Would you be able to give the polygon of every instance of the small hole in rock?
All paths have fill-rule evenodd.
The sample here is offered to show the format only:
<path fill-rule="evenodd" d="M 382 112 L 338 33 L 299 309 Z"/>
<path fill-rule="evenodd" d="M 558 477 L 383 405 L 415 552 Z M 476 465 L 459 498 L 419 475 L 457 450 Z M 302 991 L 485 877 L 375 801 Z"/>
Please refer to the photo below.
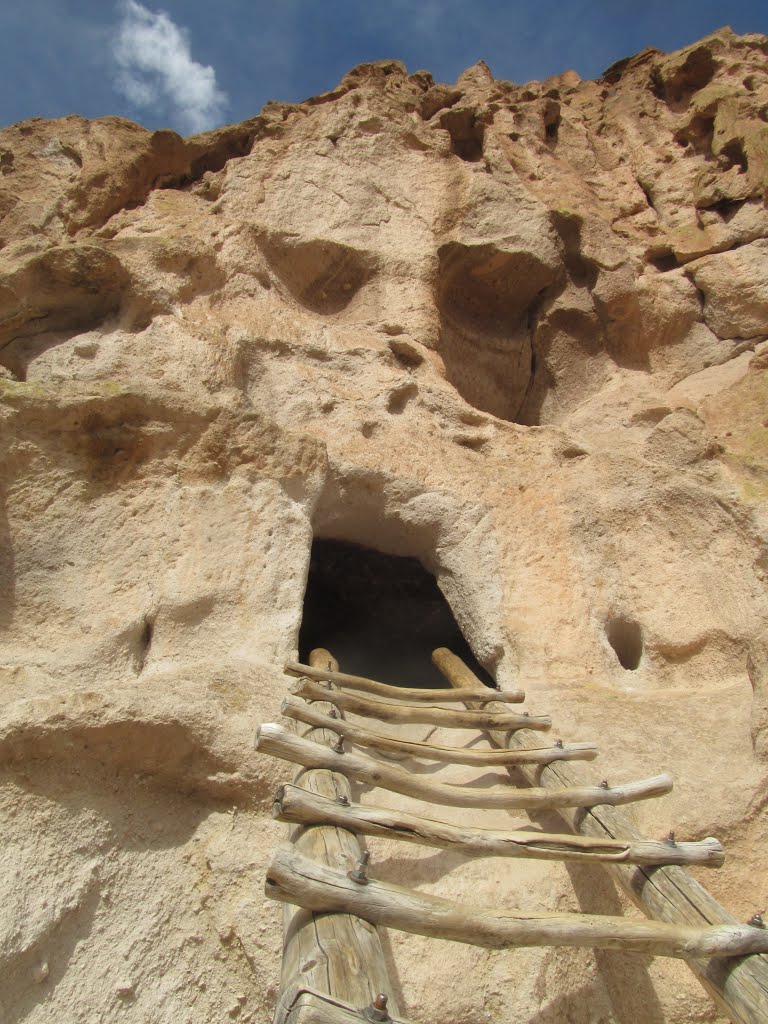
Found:
<path fill-rule="evenodd" d="M 741 139 L 736 139 L 722 148 L 721 154 L 725 159 L 730 167 L 737 165 L 742 173 L 748 171 L 748 159 Z"/>
<path fill-rule="evenodd" d="M 677 268 L 678 264 L 676 257 L 672 251 L 664 251 L 648 257 L 648 263 L 659 271 L 663 273 L 671 271 Z"/>
<path fill-rule="evenodd" d="M 544 116 L 545 140 L 547 145 L 552 148 L 556 145 L 558 138 L 558 133 L 561 122 L 560 108 L 560 104 L 550 99 L 545 107 Z"/>
<path fill-rule="evenodd" d="M 616 616 L 608 620 L 605 627 L 607 639 L 614 651 L 620 664 L 624 669 L 633 671 L 638 668 L 643 652 L 642 632 L 639 624 L 635 621 L 624 616 Z"/>
<path fill-rule="evenodd" d="M 674 137 L 677 144 L 683 147 L 691 146 L 696 153 L 703 154 L 710 154 L 714 132 L 714 117 L 699 114 L 694 116 L 686 126 L 675 132 Z"/>
<path fill-rule="evenodd" d="M 705 44 L 689 51 L 683 64 L 674 68 L 670 73 L 665 73 L 664 68 L 656 68 L 652 74 L 652 89 L 655 94 L 674 107 L 687 103 L 692 95 L 710 82 L 714 76 L 717 69 L 717 64 L 713 55 Z"/>
<path fill-rule="evenodd" d="M 643 194 L 649 208 L 655 210 L 654 200 L 653 198 L 652 189 L 650 185 L 638 179 L 637 183 Z"/>
<path fill-rule="evenodd" d="M 574 283 L 579 287 L 587 287 L 590 291 L 596 286 L 599 270 L 598 265 L 582 254 L 581 222 L 578 218 L 565 214 L 561 211 L 553 210 L 550 215 L 553 224 L 563 243 L 565 267 Z"/>
<path fill-rule="evenodd" d="M 147 616 L 145 616 L 141 630 L 137 639 L 135 658 L 137 671 L 140 673 L 144 667 L 148 658 L 153 639 L 154 629 L 154 622 Z"/>
<path fill-rule="evenodd" d="M 387 409 L 390 414 L 398 415 L 404 412 L 409 402 L 415 397 L 418 392 L 418 387 L 414 384 L 408 384 L 394 390 L 391 394 L 388 401 Z"/>
<path fill-rule="evenodd" d="M 587 450 L 576 444 L 570 444 L 563 448 L 560 454 L 562 459 L 568 460 L 581 458 L 589 454 Z"/>
<path fill-rule="evenodd" d="M 707 209 L 721 217 L 724 223 L 729 223 L 738 212 L 744 205 L 744 200 L 734 200 L 722 199 L 712 204 Z"/>
<path fill-rule="evenodd" d="M 388 343 L 388 347 L 395 358 L 401 365 L 409 369 L 415 368 L 421 365 L 424 361 L 424 357 L 415 345 L 406 340 L 391 338 Z"/>
<path fill-rule="evenodd" d="M 337 314 L 347 307 L 375 270 L 367 253 L 321 238 L 297 239 L 287 234 L 274 233 L 261 239 L 261 248 L 273 272 L 290 294 L 302 305 L 313 312 L 327 316 Z"/>

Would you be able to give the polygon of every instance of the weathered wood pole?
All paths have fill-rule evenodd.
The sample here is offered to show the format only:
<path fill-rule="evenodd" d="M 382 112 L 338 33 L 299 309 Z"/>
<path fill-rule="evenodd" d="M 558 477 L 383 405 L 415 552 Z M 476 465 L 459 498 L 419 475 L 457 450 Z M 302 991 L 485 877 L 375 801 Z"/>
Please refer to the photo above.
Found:
<path fill-rule="evenodd" d="M 681 867 L 644 868 L 612 864 L 603 866 L 640 909 L 653 919 L 681 925 L 736 924 L 735 918 L 719 905 L 701 885 Z M 718 1006 L 736 1024 L 764 1024 L 768 1019 L 768 954 L 753 955 L 741 958 L 709 959 L 685 958 L 688 964 Z M 561 808 L 558 813 L 576 833 L 638 842 L 644 838 L 624 814 L 612 807 L 601 805 L 590 808 Z M 587 780 L 583 766 L 558 762 L 539 769 L 522 765 L 517 768 L 532 786 L 554 788 L 583 786 Z M 481 682 L 458 657 L 444 647 L 433 652 L 433 662 L 453 686 L 463 689 L 474 689 Z M 512 731 L 489 731 L 493 743 L 504 747 L 523 748 L 540 742 L 536 734 L 525 730 Z M 506 711 L 505 705 L 497 705 L 498 711 Z"/>
<path fill-rule="evenodd" d="M 330 999 L 322 1004 L 322 1014 L 330 1021 L 349 1021 L 349 1006 L 360 1009 L 370 1006 L 381 993 L 388 997 L 387 1011 L 393 1017 L 398 1015 L 395 987 L 389 974 L 379 932 L 374 925 L 347 913 L 318 914 L 286 904 L 284 914 L 284 940 L 281 990 L 273 1024 L 295 1024 L 309 1013 L 320 1013 L 316 999 L 308 1009 L 301 993 L 318 993 Z M 296 850 L 307 857 L 346 873 L 353 868 L 363 853 L 357 836 L 344 829 L 330 826 L 308 827 L 297 826 L 291 830 L 291 839 Z M 295 780 L 295 785 L 311 793 L 337 800 L 350 800 L 351 793 L 348 781 L 343 775 L 327 770 L 301 770 Z M 338 665 L 327 650 L 317 649 L 310 656 L 310 665 L 338 670 Z M 324 746 L 335 743 L 338 735 L 328 729 L 310 729 L 305 735 Z M 334 1008 L 334 999 L 347 1006 Z M 322 709 L 329 712 L 333 705 L 327 704 Z"/>
<path fill-rule="evenodd" d="M 653 921 L 634 921 L 623 917 L 582 914 L 531 913 L 515 909 L 482 908 L 472 903 L 460 903 L 392 883 L 371 880 L 364 886 L 356 885 L 343 873 L 300 855 L 290 843 L 277 848 L 267 871 L 267 890 L 274 899 L 294 901 L 318 911 L 359 913 L 368 920 L 411 933 L 496 949 L 526 946 L 572 946 L 634 951 L 640 953 L 684 958 L 688 956 L 725 957 L 768 950 L 768 932 L 743 924 L 692 927 Z"/>

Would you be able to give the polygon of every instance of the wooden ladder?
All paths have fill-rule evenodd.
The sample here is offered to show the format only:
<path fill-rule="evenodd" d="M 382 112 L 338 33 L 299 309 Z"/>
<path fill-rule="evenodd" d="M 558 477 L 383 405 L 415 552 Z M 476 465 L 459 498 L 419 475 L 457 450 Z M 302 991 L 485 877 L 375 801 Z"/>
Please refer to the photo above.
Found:
<path fill-rule="evenodd" d="M 324 649 L 313 650 L 308 665 L 289 663 L 285 671 L 296 678 L 281 708 L 283 715 L 310 728 L 302 735 L 273 722 L 258 727 L 256 750 L 303 766 L 292 785 L 281 786 L 274 802 L 273 816 L 292 825 L 288 842 L 279 846 L 267 871 L 266 895 L 285 904 L 282 988 L 273 1024 L 351 1024 L 363 1021 L 402 1022 L 379 928 L 390 928 L 492 948 L 541 945 L 586 946 L 684 958 L 719 1007 L 737 1024 L 766 1024 L 768 1012 L 768 932 L 758 914 L 747 924 L 739 924 L 682 867 L 688 865 L 720 866 L 725 858 L 719 841 L 709 838 L 696 842 L 645 840 L 616 806 L 669 793 L 673 780 L 666 774 L 617 786 L 589 781 L 579 761 L 593 760 L 598 754 L 593 744 L 545 741 L 552 720 L 514 709 L 526 696 L 521 692 L 488 689 L 450 650 L 436 649 L 432 659 L 451 686 L 444 689 L 408 689 L 339 672 L 335 659 Z M 370 878 L 359 836 L 378 836 L 457 851 L 467 856 L 499 856 L 599 862 L 651 920 L 581 914 L 533 914 L 516 910 L 480 909 Z M 573 832 L 558 834 L 458 826 L 441 820 L 351 801 L 350 780 L 438 805 L 492 809 L 556 810 Z M 522 774 L 527 786 L 508 785 L 482 789 L 442 783 L 377 758 L 378 753 L 412 756 L 427 762 L 504 766 Z M 487 750 L 415 742 L 346 721 L 344 712 L 394 725 L 420 724 L 481 731 L 493 745 Z"/>

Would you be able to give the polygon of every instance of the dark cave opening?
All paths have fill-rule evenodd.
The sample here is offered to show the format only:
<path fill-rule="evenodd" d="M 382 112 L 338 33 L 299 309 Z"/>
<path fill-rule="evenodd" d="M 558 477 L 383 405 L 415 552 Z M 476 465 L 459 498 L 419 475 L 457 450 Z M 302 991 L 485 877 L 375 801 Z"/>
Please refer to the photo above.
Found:
<path fill-rule="evenodd" d="M 434 578 L 416 558 L 387 555 L 378 551 L 342 541 L 317 539 L 313 543 L 299 639 L 299 657 L 305 664 L 313 647 L 325 647 L 335 656 L 342 671 L 401 686 L 438 688 L 450 685 L 431 663 L 431 652 L 438 647 L 447 647 L 464 660 L 487 686 L 495 686 L 492 677 L 476 660 Z"/>
<path fill-rule="evenodd" d="M 463 160 L 469 162 L 479 162 L 483 157 L 484 126 L 472 109 L 464 107 L 456 107 L 448 110 L 440 116 L 440 126 L 449 132 L 451 140 L 451 152 Z"/>

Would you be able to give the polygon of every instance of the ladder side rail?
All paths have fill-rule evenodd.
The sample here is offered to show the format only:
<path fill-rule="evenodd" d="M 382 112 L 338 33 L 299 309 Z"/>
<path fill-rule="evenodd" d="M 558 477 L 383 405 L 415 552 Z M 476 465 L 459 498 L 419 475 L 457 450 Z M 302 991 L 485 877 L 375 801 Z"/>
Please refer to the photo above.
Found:
<path fill-rule="evenodd" d="M 739 923 L 685 869 L 678 867 L 645 868 L 604 863 L 604 868 L 639 908 L 651 918 L 674 924 L 690 925 Z M 768 1019 L 768 954 L 754 954 L 740 959 L 708 959 L 686 958 L 686 962 L 720 1009 L 736 1024 L 764 1024 Z M 638 842 L 644 838 L 622 811 L 606 805 L 600 805 L 590 808 L 558 808 L 558 813 L 577 834 Z M 583 766 L 560 762 L 541 767 L 518 765 L 517 769 L 531 786 L 556 789 L 585 785 L 586 777 Z M 480 681 L 458 657 L 444 647 L 433 652 L 433 662 L 453 686 L 462 689 L 476 688 Z M 488 732 L 492 741 L 501 747 L 524 748 L 541 742 L 535 733 L 523 729 L 512 732 L 501 730 Z M 506 710 L 504 705 L 495 705 L 499 711 Z M 490 712 L 492 705 L 486 705 L 485 710 Z"/>
<path fill-rule="evenodd" d="M 273 1024 L 297 1024 L 306 1015 L 343 1024 L 349 1019 L 349 1011 L 334 1007 L 334 1001 L 362 1009 L 371 1005 L 381 992 L 388 997 L 388 1010 L 394 1018 L 399 1015 L 395 986 L 389 972 L 378 927 L 350 913 L 319 914 L 285 903 L 283 925 L 283 954 L 280 991 Z M 296 851 L 318 862 L 345 871 L 353 867 L 363 853 L 358 836 L 348 830 L 333 826 L 294 826 L 290 831 L 290 839 Z M 324 769 L 301 769 L 293 783 L 308 793 L 336 800 L 351 797 L 350 784 L 344 775 Z M 324 746 L 338 739 L 332 730 L 311 728 L 304 734 Z M 338 667 L 328 652 L 319 649 L 310 655 L 310 660 L 327 668 L 329 664 Z M 297 997 L 307 990 L 330 998 L 320 1006 Z M 333 709 L 331 704 L 322 707 L 326 711 Z"/>

